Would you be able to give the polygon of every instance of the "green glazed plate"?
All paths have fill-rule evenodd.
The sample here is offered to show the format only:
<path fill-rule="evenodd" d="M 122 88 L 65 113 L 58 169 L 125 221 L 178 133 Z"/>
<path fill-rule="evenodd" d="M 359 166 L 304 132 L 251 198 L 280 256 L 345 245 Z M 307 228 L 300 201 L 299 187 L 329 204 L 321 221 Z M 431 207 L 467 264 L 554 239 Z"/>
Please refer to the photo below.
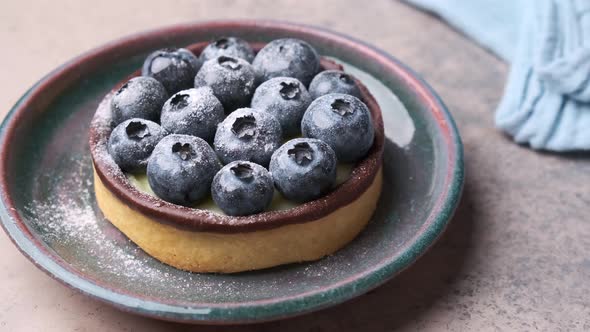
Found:
<path fill-rule="evenodd" d="M 275 21 L 217 21 L 176 26 L 131 36 L 95 49 L 61 66 L 42 79 L 21 98 L 6 117 L 0 129 L 0 216 L 3 227 L 15 244 L 34 264 L 65 285 L 124 310 L 161 319 L 195 323 L 228 324 L 273 320 L 313 311 L 351 299 L 383 283 L 410 265 L 432 245 L 444 230 L 459 201 L 463 183 L 462 143 L 450 114 L 431 88 L 409 69 L 393 57 L 354 39 L 318 28 Z M 308 40 L 322 55 L 333 57 L 366 84 L 381 106 L 385 122 L 384 189 L 373 219 L 365 231 L 349 245 L 332 255 L 315 262 L 289 265 L 259 271 L 229 275 L 187 273 L 165 265 L 146 255 L 103 218 L 96 205 L 92 184 L 92 169 L 87 140 L 89 122 L 100 100 L 115 84 L 140 67 L 146 53 L 167 46 L 182 46 L 232 34 L 252 42 L 262 42 L 287 36 Z"/>

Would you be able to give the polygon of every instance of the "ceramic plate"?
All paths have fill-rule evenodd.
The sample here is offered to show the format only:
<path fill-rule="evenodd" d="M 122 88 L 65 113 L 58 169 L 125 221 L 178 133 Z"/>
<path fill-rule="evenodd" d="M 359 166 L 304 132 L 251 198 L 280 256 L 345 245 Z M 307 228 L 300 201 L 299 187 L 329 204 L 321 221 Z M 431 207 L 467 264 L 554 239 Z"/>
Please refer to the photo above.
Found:
<path fill-rule="evenodd" d="M 127 311 L 162 319 L 199 323 L 242 323 L 278 319 L 316 310 L 350 299 L 375 287 L 391 278 L 414 262 L 443 232 L 459 200 L 463 182 L 462 144 L 451 116 L 435 93 L 413 72 L 393 57 L 354 39 L 318 28 L 278 22 L 258 21 L 224 21 L 183 25 L 135 35 L 106 45 L 83 55 L 56 69 L 31 88 L 17 103 L 7 116 L 0 130 L 0 215 L 4 229 L 20 250 L 37 266 L 59 281 L 88 295 Z M 231 275 L 188 273 L 162 264 L 146 255 L 103 218 L 96 204 L 92 186 L 92 169 L 87 140 L 89 122 L 100 100 L 114 85 L 139 67 L 148 52 L 167 46 L 182 46 L 227 35 L 235 35 L 250 41 L 266 41 L 287 36 L 304 39 L 314 45 L 322 55 L 333 57 L 361 79 L 378 100 L 383 112 L 387 137 L 384 155 L 384 190 L 373 219 L 365 231 L 345 248 L 319 261 Z"/>

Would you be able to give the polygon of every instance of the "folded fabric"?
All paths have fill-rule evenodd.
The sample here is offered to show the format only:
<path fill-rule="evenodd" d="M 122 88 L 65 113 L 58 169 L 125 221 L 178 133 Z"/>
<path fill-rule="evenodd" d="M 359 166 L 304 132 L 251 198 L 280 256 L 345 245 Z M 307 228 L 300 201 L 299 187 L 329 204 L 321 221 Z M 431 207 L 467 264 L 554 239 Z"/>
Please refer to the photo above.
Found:
<path fill-rule="evenodd" d="M 419 7 L 433 12 L 510 63 L 511 68 L 503 97 L 496 111 L 495 121 L 497 126 L 512 136 L 516 142 L 526 144 L 533 148 L 557 151 L 590 150 L 590 0 L 405 0 Z"/>

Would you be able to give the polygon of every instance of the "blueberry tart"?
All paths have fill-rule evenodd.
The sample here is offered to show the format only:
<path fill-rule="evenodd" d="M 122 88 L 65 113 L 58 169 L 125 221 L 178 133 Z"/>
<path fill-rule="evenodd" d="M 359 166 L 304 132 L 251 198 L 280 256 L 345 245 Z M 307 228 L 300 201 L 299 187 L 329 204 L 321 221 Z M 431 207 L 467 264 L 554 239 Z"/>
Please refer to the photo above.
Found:
<path fill-rule="evenodd" d="M 94 185 L 97 203 L 105 218 L 147 253 L 162 262 L 186 271 L 228 273 L 260 269 L 290 263 L 316 260 L 333 253 L 354 239 L 370 221 L 381 192 L 384 137 L 382 116 L 378 105 L 366 88 L 334 61 L 324 58 L 307 42 L 291 38 L 279 39 L 266 44 L 252 43 L 230 36 L 207 43 L 197 43 L 184 48 L 156 50 L 147 57 L 142 68 L 112 89 L 99 105 L 90 126 L 89 140 L 94 169 Z"/>

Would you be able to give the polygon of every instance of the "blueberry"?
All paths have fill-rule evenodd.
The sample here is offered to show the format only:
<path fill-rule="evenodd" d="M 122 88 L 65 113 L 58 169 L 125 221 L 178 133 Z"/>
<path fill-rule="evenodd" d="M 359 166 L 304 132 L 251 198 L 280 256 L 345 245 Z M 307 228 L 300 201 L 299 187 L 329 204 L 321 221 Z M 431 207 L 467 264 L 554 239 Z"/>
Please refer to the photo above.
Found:
<path fill-rule="evenodd" d="M 167 133 L 156 123 L 145 119 L 134 118 L 125 121 L 116 126 L 109 137 L 108 146 L 108 151 L 115 162 L 124 172 L 136 172 L 145 171 L 149 157 L 157 144 Z"/>
<path fill-rule="evenodd" d="M 304 85 L 298 80 L 294 78 L 284 77 L 277 77 L 269 80 L 261 84 L 255 91 L 251 104 L 253 108 L 265 111 L 275 116 L 281 125 L 284 136 L 294 136 L 300 133 L 300 125 L 302 117 L 312 100 L 310 95 Z"/>
<path fill-rule="evenodd" d="M 279 123 L 271 114 L 249 108 L 243 108 L 237 110 L 226 117 L 226 118 L 218 127 L 213 144 L 216 152 L 224 164 L 237 160 L 244 160 L 251 161 L 267 167 L 273 152 L 281 145 L 282 131 Z"/>
<path fill-rule="evenodd" d="M 273 40 L 259 51 L 252 63 L 255 70 L 256 70 L 258 83 L 261 83 L 274 77 L 293 77 L 297 79 L 307 86 L 320 68 L 320 57 L 314 48 L 307 43 L 301 40 L 289 38 Z"/>
<path fill-rule="evenodd" d="M 141 118 L 156 121 L 158 120 L 162 106 L 168 97 L 167 93 L 163 86 L 156 80 L 150 77 L 136 77 L 131 79 L 120 87 L 111 100 L 111 105 L 112 119 L 116 125 L 126 120 L 133 118 Z"/>
<path fill-rule="evenodd" d="M 314 77 L 309 86 L 309 92 L 314 100 L 321 96 L 331 93 L 339 93 L 348 94 L 361 99 L 361 92 L 354 79 L 351 75 L 338 70 L 327 70 L 321 72 Z"/>
<path fill-rule="evenodd" d="M 374 138 L 374 129 L 371 115 L 366 105 L 359 99 L 353 96 L 344 94 L 333 93 L 321 97 L 313 101 L 306 111 L 302 120 L 302 132 L 305 137 L 317 138 L 327 143 L 335 152 L 340 162 L 354 162 L 365 156 L 368 151 L 372 146 Z"/>
<path fill-rule="evenodd" d="M 212 88 L 213 92 L 223 105 L 227 114 L 238 108 L 248 106 L 255 88 L 255 76 L 254 71 L 251 65 L 243 59 L 225 56 L 221 56 L 205 62 L 196 76 L 194 82 L 195 87 L 208 86 Z"/>
<path fill-rule="evenodd" d="M 221 167 L 216 155 L 209 145 L 203 139 L 193 136 L 177 134 L 173 134 L 165 137 L 157 144 L 148 162 L 147 169 L 147 174 L 149 185 L 157 196 L 169 202 L 181 205 L 189 205 L 202 199 L 209 193 L 212 180 Z"/>
<path fill-rule="evenodd" d="M 255 55 L 253 50 L 247 42 L 237 37 L 222 37 L 212 42 L 204 49 L 200 55 L 200 59 L 203 63 L 209 60 L 223 55 L 231 57 L 241 58 L 251 63 Z"/>
<path fill-rule="evenodd" d="M 287 199 L 298 202 L 306 202 L 320 197 L 324 195 L 332 189 L 336 182 L 337 160 L 335 153 L 327 144 L 317 139 L 305 138 L 297 138 L 287 142 L 278 149 L 273 155 L 271 160 L 269 169 L 273 178 L 276 187 Z"/>
<path fill-rule="evenodd" d="M 142 75 L 153 77 L 162 83 L 170 95 L 175 93 L 192 87 L 194 78 L 200 67 L 201 63 L 197 57 L 193 53 L 186 49 L 181 48 L 177 49 L 171 48 L 158 50 L 152 53 L 145 59 L 142 69 Z"/>
<path fill-rule="evenodd" d="M 225 166 L 215 175 L 211 189 L 212 197 L 215 202 L 227 215 L 236 216 L 250 215 L 264 211 L 271 203 L 274 191 L 272 178 L 269 172 L 263 167 L 257 164 L 246 161 L 235 161 Z"/>
<path fill-rule="evenodd" d="M 223 107 L 219 101 L 214 95 L 212 90 L 208 87 L 200 87 L 181 91 L 172 96 L 164 105 L 162 109 L 161 122 L 162 127 L 171 133 L 192 135 L 202 138 L 208 142 L 212 141 L 216 131 L 217 125 L 223 120 L 225 115 Z"/>

